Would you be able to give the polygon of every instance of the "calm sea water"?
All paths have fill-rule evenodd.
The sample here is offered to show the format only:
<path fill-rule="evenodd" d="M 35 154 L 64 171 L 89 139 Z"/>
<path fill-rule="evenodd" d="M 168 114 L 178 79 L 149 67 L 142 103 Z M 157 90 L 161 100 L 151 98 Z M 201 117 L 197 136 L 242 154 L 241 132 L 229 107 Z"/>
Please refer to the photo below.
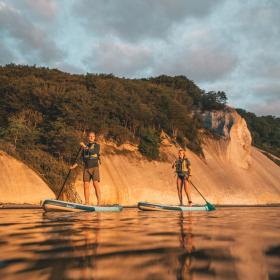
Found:
<path fill-rule="evenodd" d="M 126 209 L 119 213 L 44 213 L 40 210 L 0 210 L 0 279 L 138 279 L 280 279 L 280 208 L 244 208 L 221 208 L 216 211 L 207 213 L 147 212 L 142 212 L 135 209 Z"/>

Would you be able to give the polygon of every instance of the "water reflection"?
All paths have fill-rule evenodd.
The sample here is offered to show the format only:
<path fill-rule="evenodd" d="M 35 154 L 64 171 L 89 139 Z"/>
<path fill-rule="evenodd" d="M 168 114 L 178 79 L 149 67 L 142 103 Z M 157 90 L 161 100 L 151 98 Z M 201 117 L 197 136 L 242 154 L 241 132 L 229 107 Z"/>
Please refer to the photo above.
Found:
<path fill-rule="evenodd" d="M 53 234 L 49 239 L 54 240 L 57 238 L 57 234 L 63 233 L 60 240 L 60 244 L 63 244 L 63 248 L 57 249 L 57 243 L 47 250 L 52 253 L 52 258 L 54 258 L 53 263 L 49 263 L 44 260 L 39 260 L 34 264 L 32 269 L 35 270 L 45 265 L 47 267 L 51 266 L 53 268 L 49 276 L 52 279 L 95 279 L 93 271 L 97 270 L 97 261 L 96 257 L 98 253 L 98 244 L 100 228 L 100 213 L 95 213 L 93 216 L 92 213 L 77 213 L 67 214 L 61 217 L 56 213 L 43 213 L 43 223 L 48 223 L 51 221 L 55 222 L 55 227 L 48 227 Z M 65 225 L 68 221 L 72 222 L 65 228 Z M 59 227 L 56 222 L 61 222 Z M 57 255 L 53 254 L 57 251 Z M 61 256 L 60 252 L 64 252 Z"/>
<path fill-rule="evenodd" d="M 186 216 L 188 217 L 184 217 L 184 213 L 180 213 L 179 217 L 180 233 L 179 237 L 180 242 L 180 246 L 184 249 L 184 253 L 178 257 L 179 264 L 179 268 L 177 272 L 177 279 L 191 279 L 192 273 L 191 269 L 192 259 L 192 252 L 195 250 L 193 237 L 192 230 L 192 213 L 187 213 Z M 184 219 L 187 218 L 187 220 Z"/>
<path fill-rule="evenodd" d="M 40 211 L 28 210 L 10 210 L 0 211 L 0 275 L 1 279 L 144 279 L 280 279 L 280 237 L 279 233 L 280 223 L 276 218 L 280 213 L 280 209 L 246 209 L 222 209 L 213 213 L 142 212 L 135 209 L 126 209 L 120 213 L 50 213 L 44 214 Z"/>
<path fill-rule="evenodd" d="M 219 244 L 219 246 L 213 246 L 218 243 L 213 240 L 209 234 L 201 233 L 192 229 L 195 228 L 200 227 L 197 214 L 191 213 L 180 213 L 179 218 L 179 242 L 183 252 L 178 257 L 179 266 L 177 272 L 177 279 L 183 279 L 212 278 L 216 278 L 219 274 L 219 278 L 224 279 L 238 279 L 237 275 L 234 268 L 234 264 L 239 261 L 231 253 L 229 249 L 224 247 Z M 230 262 L 231 266 L 226 266 L 226 270 L 221 263 L 225 264 Z M 197 243 L 197 248 L 195 245 Z"/>

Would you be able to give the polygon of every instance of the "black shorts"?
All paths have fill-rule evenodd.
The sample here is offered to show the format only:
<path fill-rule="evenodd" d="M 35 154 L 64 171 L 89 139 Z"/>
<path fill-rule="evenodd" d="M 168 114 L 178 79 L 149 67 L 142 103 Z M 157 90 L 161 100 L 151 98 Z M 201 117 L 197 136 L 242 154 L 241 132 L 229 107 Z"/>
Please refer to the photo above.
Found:
<path fill-rule="evenodd" d="M 99 167 L 94 167 L 92 168 L 85 168 L 83 174 L 83 181 L 86 182 L 90 182 L 90 180 L 97 181 L 99 182 L 100 180 Z"/>
<path fill-rule="evenodd" d="M 187 173 L 177 173 L 178 178 L 182 180 L 187 179 L 189 178 L 189 174 Z"/>

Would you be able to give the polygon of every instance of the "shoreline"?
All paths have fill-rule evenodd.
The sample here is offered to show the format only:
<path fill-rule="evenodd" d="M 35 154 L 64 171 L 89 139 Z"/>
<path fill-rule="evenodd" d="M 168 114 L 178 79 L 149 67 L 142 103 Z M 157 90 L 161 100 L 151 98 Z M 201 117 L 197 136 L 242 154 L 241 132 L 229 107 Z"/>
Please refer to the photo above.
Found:
<path fill-rule="evenodd" d="M 12 204 L 8 203 L 10 204 L 0 204 L 0 210 L 3 209 L 8 209 L 12 210 L 21 209 L 42 209 L 44 208 L 40 205 L 30 204 Z M 238 208 L 238 207 L 242 208 L 247 207 L 255 208 L 260 207 L 280 207 L 280 203 L 274 203 L 270 204 L 263 204 L 245 205 L 233 204 L 223 205 L 215 204 L 215 207 L 220 208 L 228 208 L 233 207 Z M 137 205 L 127 206 L 129 205 L 123 205 L 123 208 L 128 208 L 126 209 L 132 208 L 130 209 L 138 208 Z"/>

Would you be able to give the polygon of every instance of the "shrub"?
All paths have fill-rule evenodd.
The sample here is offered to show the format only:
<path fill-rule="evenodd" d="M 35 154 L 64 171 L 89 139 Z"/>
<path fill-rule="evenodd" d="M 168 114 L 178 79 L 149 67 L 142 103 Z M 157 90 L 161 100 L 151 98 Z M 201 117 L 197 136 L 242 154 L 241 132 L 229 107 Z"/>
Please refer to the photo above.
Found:
<path fill-rule="evenodd" d="M 155 130 L 149 129 L 143 129 L 141 133 L 139 147 L 138 147 L 140 152 L 149 159 L 154 160 L 159 158 L 160 137 L 160 136 Z"/>

